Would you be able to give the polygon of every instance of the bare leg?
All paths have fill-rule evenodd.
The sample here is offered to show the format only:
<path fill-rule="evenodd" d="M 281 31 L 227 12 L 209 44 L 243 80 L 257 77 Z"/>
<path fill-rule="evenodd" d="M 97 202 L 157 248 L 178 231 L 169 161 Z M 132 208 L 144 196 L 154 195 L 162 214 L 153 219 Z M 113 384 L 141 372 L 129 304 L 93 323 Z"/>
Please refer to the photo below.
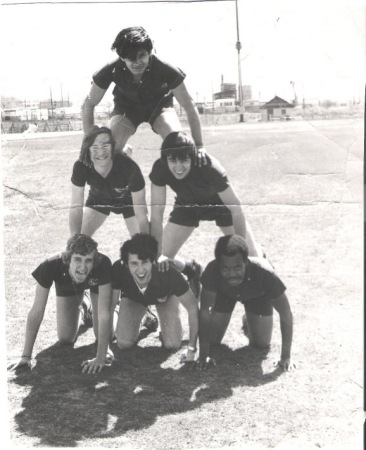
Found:
<path fill-rule="evenodd" d="M 111 119 L 110 124 L 111 132 L 112 130 L 112 135 L 116 142 L 116 150 L 121 152 L 125 146 L 128 140 L 135 132 L 135 127 L 129 119 L 123 115 L 114 115 Z"/>
<path fill-rule="evenodd" d="M 182 259 L 176 258 L 176 254 L 192 233 L 194 231 L 194 227 L 188 227 L 175 224 L 171 222 L 168 222 L 165 227 L 163 233 L 163 238 L 162 253 L 170 259 L 174 259 L 174 263 L 178 270 L 181 271 L 184 269 L 185 263 Z"/>
<path fill-rule="evenodd" d="M 91 236 L 96 232 L 105 221 L 108 216 L 88 207 L 84 208 L 82 224 L 81 233 Z"/>
<path fill-rule="evenodd" d="M 269 347 L 271 341 L 273 326 L 273 316 L 265 316 L 254 314 L 246 310 L 247 321 L 249 333 L 249 340 L 251 345 L 258 348 L 264 349 Z"/>
<path fill-rule="evenodd" d="M 81 314 L 80 307 L 84 294 L 83 292 L 82 294 L 68 297 L 57 297 L 56 300 L 57 332 L 59 341 L 64 344 L 71 344 L 75 342 L 77 335 L 81 319 Z"/>
<path fill-rule="evenodd" d="M 147 307 L 139 303 L 133 301 L 126 298 L 121 298 L 118 319 L 116 330 L 117 344 L 119 348 L 124 349 L 131 348 L 137 342 L 140 330 L 141 322 L 146 312 Z"/>
<path fill-rule="evenodd" d="M 180 348 L 183 335 L 182 325 L 181 323 L 179 307 L 180 303 L 176 296 L 172 295 L 165 303 L 156 304 L 156 308 L 159 318 L 163 342 L 166 349 L 178 349 Z"/>
<path fill-rule="evenodd" d="M 231 313 L 223 313 L 212 311 L 210 317 L 210 344 L 220 344 L 227 330 L 231 317 Z"/>
<path fill-rule="evenodd" d="M 131 236 L 132 236 L 140 232 L 140 228 L 139 223 L 136 216 L 135 216 L 125 219 L 125 223 L 127 228 L 130 235 Z"/>
<path fill-rule="evenodd" d="M 182 127 L 180 122 L 178 116 L 173 108 L 168 108 L 162 112 L 156 119 L 153 124 L 153 130 L 155 131 L 164 139 L 172 132 L 182 131 Z"/>

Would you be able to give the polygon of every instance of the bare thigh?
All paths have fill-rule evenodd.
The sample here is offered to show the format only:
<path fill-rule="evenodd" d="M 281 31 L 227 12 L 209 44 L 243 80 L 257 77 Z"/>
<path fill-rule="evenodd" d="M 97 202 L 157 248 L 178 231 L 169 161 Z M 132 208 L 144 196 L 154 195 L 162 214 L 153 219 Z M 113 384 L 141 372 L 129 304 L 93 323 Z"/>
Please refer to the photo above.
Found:
<path fill-rule="evenodd" d="M 134 236 L 136 234 L 140 232 L 140 226 L 138 220 L 136 216 L 133 216 L 126 219 L 125 218 L 125 223 L 127 228 L 130 235 L 130 236 Z"/>
<path fill-rule="evenodd" d="M 116 142 L 116 148 L 118 151 L 122 151 L 126 144 L 129 138 L 134 134 L 136 130 L 133 124 L 126 116 L 122 115 L 114 115 L 110 121 L 110 126 L 112 133 L 113 137 Z"/>
<path fill-rule="evenodd" d="M 231 313 L 225 313 L 213 311 L 212 310 L 210 318 L 210 343 L 215 344 L 220 344 L 227 330 L 231 317 Z"/>
<path fill-rule="evenodd" d="M 69 297 L 57 297 L 56 300 L 57 329 L 58 338 L 61 343 L 68 344 L 74 343 L 76 339 L 81 319 L 81 314 L 80 307 L 83 297 L 84 293 L 80 293 L 82 294 Z"/>
<path fill-rule="evenodd" d="M 180 225 L 170 222 L 168 222 L 164 228 L 163 235 L 163 240 L 162 251 L 164 255 L 170 258 L 174 258 L 181 247 L 186 241 L 195 229 L 194 227 L 189 227 Z"/>
<path fill-rule="evenodd" d="M 182 127 L 177 114 L 173 108 L 168 108 L 162 112 L 155 120 L 152 126 L 153 130 L 156 132 L 164 139 L 172 132 L 182 131 Z"/>
<path fill-rule="evenodd" d="M 125 349 L 130 348 L 137 342 L 140 330 L 142 320 L 148 307 L 124 297 L 120 300 L 119 312 L 116 331 L 117 344 L 119 348 Z"/>
<path fill-rule="evenodd" d="M 159 317 L 160 325 L 164 347 L 168 349 L 176 349 L 180 348 L 183 335 L 182 325 L 181 321 L 179 308 L 180 304 L 179 300 L 176 296 L 172 295 L 166 302 L 157 304 L 156 309 Z"/>
<path fill-rule="evenodd" d="M 83 214 L 81 233 L 91 236 L 96 232 L 105 221 L 108 216 L 88 207 L 84 207 Z"/>
<path fill-rule="evenodd" d="M 273 324 L 273 316 L 263 316 L 259 315 L 246 311 L 247 322 L 249 331 L 250 344 L 255 347 L 262 348 L 269 348 L 272 336 Z"/>

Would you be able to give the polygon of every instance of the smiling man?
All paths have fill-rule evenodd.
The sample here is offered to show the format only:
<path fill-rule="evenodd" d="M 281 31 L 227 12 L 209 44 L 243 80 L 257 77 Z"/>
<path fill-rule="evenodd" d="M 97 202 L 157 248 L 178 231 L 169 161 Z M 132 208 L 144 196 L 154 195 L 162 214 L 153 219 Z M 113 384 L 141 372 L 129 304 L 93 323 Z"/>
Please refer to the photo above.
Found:
<path fill-rule="evenodd" d="M 286 287 L 275 273 L 268 261 L 262 258 L 248 258 L 248 246 L 244 239 L 236 234 L 220 237 L 215 248 L 215 259 L 208 264 L 201 278 L 202 287 L 199 328 L 200 355 L 197 365 L 199 369 L 206 368 L 212 362 L 210 355 L 210 344 L 220 344 L 226 332 L 235 306 L 238 301 L 244 305 L 245 311 L 243 318 L 243 330 L 248 336 L 250 345 L 256 348 L 264 349 L 269 348 L 272 336 L 273 320 L 273 308 L 279 313 L 282 338 L 281 356 L 278 365 L 285 370 L 291 370 L 295 367 L 291 360 L 291 351 L 293 328 L 293 319 L 289 303 L 285 293 Z"/>
<path fill-rule="evenodd" d="M 153 52 L 153 43 L 145 29 L 139 26 L 122 29 L 116 37 L 111 49 L 117 52 L 118 59 L 106 65 L 94 74 L 91 90 L 85 100 L 82 111 L 84 133 L 88 133 L 94 125 L 94 108 L 100 103 L 111 84 L 116 84 L 113 90 L 114 106 L 110 125 L 118 150 L 123 150 L 128 140 L 135 132 L 141 123 L 148 122 L 154 131 L 164 139 L 170 132 L 181 130 L 181 125 L 173 105 L 173 95 L 181 106 L 185 110 L 193 138 L 198 149 L 203 147 L 201 126 L 198 111 L 193 100 L 188 92 L 184 83 L 185 73 L 178 68 L 158 58 Z"/>
<path fill-rule="evenodd" d="M 183 276 L 173 267 L 164 272 L 158 270 L 156 263 L 158 248 L 158 244 L 154 237 L 143 233 L 135 234 L 130 240 L 125 242 L 121 248 L 121 258 L 113 264 L 112 284 L 113 292 L 112 296 L 114 305 L 120 303 L 118 322 L 116 330 L 117 344 L 120 349 L 129 349 L 137 342 L 143 318 L 149 305 L 155 305 L 159 318 L 163 345 L 167 349 L 177 349 L 181 348 L 183 330 L 179 310 L 180 303 L 187 310 L 189 326 L 189 341 L 187 351 L 183 358 L 185 362 L 194 361 L 198 334 L 198 303 Z"/>
<path fill-rule="evenodd" d="M 19 360 L 11 364 L 8 368 L 13 370 L 25 366 L 31 366 L 31 360 L 33 348 L 43 318 L 51 287 L 54 282 L 56 293 L 56 311 L 58 340 L 62 344 L 71 344 L 75 342 L 82 317 L 81 308 L 85 290 L 87 289 L 96 294 L 97 304 L 93 305 L 93 320 L 94 334 L 98 341 L 97 354 L 95 359 L 83 362 L 83 372 L 90 373 L 101 370 L 107 361 L 108 346 L 112 331 L 111 296 L 111 262 L 109 258 L 97 251 L 97 244 L 91 237 L 81 234 L 76 234 L 68 240 L 65 251 L 47 259 L 36 268 L 32 274 L 37 282 L 34 303 L 27 316 L 25 340 L 22 356 Z"/>
<path fill-rule="evenodd" d="M 194 164 L 195 145 L 191 138 L 182 132 L 173 132 L 166 137 L 162 144 L 161 151 L 161 156 L 154 164 L 149 176 L 151 181 L 151 234 L 158 240 L 161 259 L 165 257 L 173 261 L 177 268 L 190 278 L 195 276 L 196 267 L 193 263 L 184 261 L 176 256 L 179 250 L 201 221 L 214 221 L 224 235 L 236 233 L 243 236 L 248 241 L 250 256 L 262 256 L 262 250 L 255 242 L 250 228 L 244 216 L 240 201 L 224 169 L 217 159 L 210 155 L 206 165 L 199 167 Z M 177 196 L 167 223 L 163 230 L 163 221 L 167 195 L 167 185 L 171 188 Z M 194 289 L 199 291 L 198 286 Z"/>

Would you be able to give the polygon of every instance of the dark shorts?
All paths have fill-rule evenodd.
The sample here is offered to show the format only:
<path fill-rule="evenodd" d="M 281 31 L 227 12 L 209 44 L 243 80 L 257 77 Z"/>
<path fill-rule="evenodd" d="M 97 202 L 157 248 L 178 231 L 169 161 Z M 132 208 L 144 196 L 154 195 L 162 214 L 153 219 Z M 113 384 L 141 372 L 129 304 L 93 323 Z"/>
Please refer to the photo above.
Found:
<path fill-rule="evenodd" d="M 121 115 L 126 117 L 132 122 L 136 129 L 141 123 L 148 122 L 153 128 L 153 124 L 159 115 L 160 116 L 166 110 L 171 109 L 175 111 L 173 104 L 173 96 L 172 94 L 165 97 L 156 104 L 152 106 L 137 106 L 134 108 L 129 107 L 118 104 L 115 102 L 114 108 L 111 114 L 111 118 L 115 115 Z"/>
<path fill-rule="evenodd" d="M 125 203 L 115 204 L 111 206 L 110 202 L 103 199 L 98 199 L 92 195 L 90 193 L 87 199 L 85 205 L 86 206 L 95 210 L 103 214 L 108 216 L 111 212 L 117 214 L 122 214 L 125 219 L 135 216 L 134 209 L 132 205 L 132 196 L 130 195 L 125 199 Z"/>
<path fill-rule="evenodd" d="M 245 310 L 257 315 L 266 316 L 273 316 L 273 308 L 271 300 L 266 297 L 259 297 L 254 300 L 250 301 L 244 303 Z M 224 313 L 232 313 L 237 302 L 236 299 L 228 298 L 217 296 L 215 304 L 213 308 L 214 311 Z"/>
<path fill-rule="evenodd" d="M 198 227 L 201 220 L 206 221 L 215 221 L 217 226 L 222 227 L 228 227 L 233 225 L 232 216 L 230 211 L 225 205 L 205 206 L 206 205 L 200 206 L 198 205 L 194 206 L 178 205 L 176 204 L 170 214 L 169 221 L 176 224 L 189 227 Z"/>

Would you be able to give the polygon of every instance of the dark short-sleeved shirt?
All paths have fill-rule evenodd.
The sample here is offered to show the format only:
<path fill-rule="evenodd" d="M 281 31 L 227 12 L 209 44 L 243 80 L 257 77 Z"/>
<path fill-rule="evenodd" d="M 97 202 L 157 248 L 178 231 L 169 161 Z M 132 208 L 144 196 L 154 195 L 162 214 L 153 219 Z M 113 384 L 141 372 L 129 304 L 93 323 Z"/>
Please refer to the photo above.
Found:
<path fill-rule="evenodd" d="M 221 165 L 218 160 L 210 155 L 209 158 L 210 160 L 206 166 L 198 167 L 192 163 L 190 171 L 185 178 L 178 180 L 171 172 L 166 162 L 160 158 L 154 164 L 151 172 L 149 176 L 151 182 L 157 186 L 169 186 L 177 194 L 176 199 L 177 204 L 186 205 L 223 205 L 218 193 L 222 192 L 228 188 L 230 184 L 224 168 Z"/>
<path fill-rule="evenodd" d="M 111 282 L 112 272 L 112 267 L 110 259 L 103 254 L 99 253 L 97 257 L 95 265 L 85 281 L 82 283 L 75 283 L 71 278 L 69 274 L 69 266 L 62 261 L 61 253 L 59 254 L 47 259 L 43 262 L 33 271 L 32 275 L 39 284 L 46 289 L 50 289 L 53 283 L 55 283 L 56 295 L 63 297 L 73 296 L 81 293 L 88 288 L 97 293 L 98 286 L 106 285 Z"/>
<path fill-rule="evenodd" d="M 145 71 L 140 82 L 136 82 L 124 62 L 119 58 L 111 63 L 106 65 L 100 70 L 93 75 L 93 80 L 97 86 L 104 90 L 108 89 L 112 82 L 116 84 L 113 91 L 115 104 L 126 108 L 155 107 L 165 97 L 171 94 L 171 90 L 174 89 L 182 83 L 186 75 L 182 70 L 172 65 L 161 60 L 155 55 L 151 55 L 149 65 Z"/>
<path fill-rule="evenodd" d="M 158 271 L 157 267 L 153 265 L 151 279 L 144 293 L 141 292 L 133 278 L 127 266 L 122 263 L 120 259 L 113 264 L 112 273 L 112 288 L 116 290 L 121 290 L 121 297 L 126 297 L 131 300 L 147 306 L 148 305 L 163 303 L 168 300 L 170 296 L 174 295 L 179 297 L 185 294 L 189 288 L 188 284 L 180 272 L 177 271 L 174 267 L 170 267 L 168 271 L 164 272 Z"/>
<path fill-rule="evenodd" d="M 230 286 L 221 275 L 218 262 L 215 259 L 208 264 L 201 277 L 201 281 L 203 288 L 216 293 L 216 303 L 213 307 L 215 311 L 222 312 L 232 312 L 235 306 L 236 302 L 241 302 L 250 311 L 256 314 L 270 315 L 270 313 L 266 314 L 265 311 L 271 310 L 271 300 L 276 298 L 283 294 L 286 289 L 285 285 L 275 273 L 267 268 L 262 266 L 258 260 L 253 258 L 249 258 L 243 282 L 237 286 Z"/>
<path fill-rule="evenodd" d="M 128 198 L 130 203 L 131 192 L 137 192 L 141 190 L 145 187 L 145 182 L 141 170 L 134 160 L 125 155 L 117 154 L 114 158 L 112 168 L 106 178 L 102 177 L 93 167 L 88 167 L 78 159 L 74 164 L 71 180 L 74 185 L 82 187 L 86 184 L 90 185 L 90 193 L 95 198 L 100 199 L 103 204 L 106 201 L 115 204 L 122 203 L 126 203 L 126 198 Z"/>

